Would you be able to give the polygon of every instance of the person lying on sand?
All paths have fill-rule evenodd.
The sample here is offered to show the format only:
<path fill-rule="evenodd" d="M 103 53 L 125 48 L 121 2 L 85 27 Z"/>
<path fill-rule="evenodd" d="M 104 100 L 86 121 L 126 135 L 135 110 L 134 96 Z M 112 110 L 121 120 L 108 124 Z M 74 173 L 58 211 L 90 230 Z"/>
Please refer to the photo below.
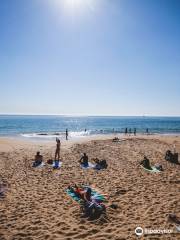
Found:
<path fill-rule="evenodd" d="M 69 186 L 68 188 L 73 192 L 79 197 L 83 200 L 88 202 L 91 201 L 91 195 L 92 191 L 91 188 L 87 188 L 87 190 L 85 190 L 81 187 L 78 187 L 75 183 L 75 185 L 71 187 Z"/>
<path fill-rule="evenodd" d="M 143 167 L 147 169 L 152 170 L 152 168 L 151 168 L 149 159 L 145 156 L 144 155 L 144 159 L 140 162 L 140 166 L 141 164 Z"/>
<path fill-rule="evenodd" d="M 162 165 L 157 163 L 157 164 L 154 165 L 157 170 L 162 171 L 164 170 L 162 166 Z"/>
<path fill-rule="evenodd" d="M 96 164 L 94 168 L 98 170 L 105 169 L 109 166 L 108 165 L 106 161 L 107 160 L 100 160 L 97 158 L 93 159 L 93 160 L 95 163 Z"/>
<path fill-rule="evenodd" d="M 86 168 L 88 165 L 88 157 L 86 153 L 84 153 L 82 157 L 81 157 L 79 161 L 80 163 L 81 164 L 85 166 Z"/>
<path fill-rule="evenodd" d="M 180 225 L 180 218 L 179 218 L 174 214 L 170 214 L 169 213 L 168 218 L 169 221 L 174 223 Z"/>
<path fill-rule="evenodd" d="M 98 202 L 94 199 L 92 199 L 92 191 L 90 187 L 88 187 L 85 191 L 85 189 L 76 185 L 73 187 L 68 187 L 71 191 L 75 193 L 77 196 L 81 198 L 81 206 L 83 210 L 84 215 L 82 216 L 85 217 L 91 217 L 93 215 L 98 214 L 102 214 L 100 213 L 105 212 L 105 205 L 99 202 Z"/>
<path fill-rule="evenodd" d="M 115 142 L 119 142 L 121 140 L 117 137 L 114 137 L 112 141 Z"/>
<path fill-rule="evenodd" d="M 38 151 L 35 156 L 35 160 L 33 164 L 33 167 L 37 167 L 38 166 L 42 163 L 43 159 L 43 156 L 39 154 L 41 153 Z"/>
<path fill-rule="evenodd" d="M 56 161 L 58 157 L 58 160 L 60 160 L 60 149 L 61 143 L 59 138 L 56 138 L 56 146 L 55 157 L 55 161 Z"/>

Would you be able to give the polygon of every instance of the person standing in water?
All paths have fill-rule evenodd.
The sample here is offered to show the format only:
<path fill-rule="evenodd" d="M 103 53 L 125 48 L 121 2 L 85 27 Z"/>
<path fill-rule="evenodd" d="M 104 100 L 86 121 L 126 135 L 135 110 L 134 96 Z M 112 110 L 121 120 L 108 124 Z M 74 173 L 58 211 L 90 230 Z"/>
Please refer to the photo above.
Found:
<path fill-rule="evenodd" d="M 66 140 L 68 140 L 68 129 L 66 129 Z"/>
<path fill-rule="evenodd" d="M 149 130 L 150 129 L 146 128 L 146 134 L 149 135 Z"/>
<path fill-rule="evenodd" d="M 61 143 L 59 138 L 56 138 L 56 146 L 55 157 L 55 161 L 56 161 L 58 157 L 58 162 L 60 159 L 60 149 Z"/>
<path fill-rule="evenodd" d="M 126 129 L 125 127 L 125 135 L 127 135 L 128 131 L 127 127 Z"/>
<path fill-rule="evenodd" d="M 134 128 L 134 136 L 136 136 L 136 128 Z"/>

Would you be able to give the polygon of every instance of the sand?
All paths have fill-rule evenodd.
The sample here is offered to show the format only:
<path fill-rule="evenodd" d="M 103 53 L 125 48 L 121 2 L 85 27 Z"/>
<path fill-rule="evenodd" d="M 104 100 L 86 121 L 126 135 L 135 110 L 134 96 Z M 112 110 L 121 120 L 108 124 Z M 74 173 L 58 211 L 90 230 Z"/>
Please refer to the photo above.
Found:
<path fill-rule="evenodd" d="M 180 166 L 167 163 L 164 159 L 165 151 L 169 149 L 173 150 L 173 144 L 176 143 L 176 150 L 180 153 L 180 137 L 174 136 L 139 136 L 135 137 L 126 137 L 125 141 L 118 143 L 114 143 L 109 139 L 96 139 L 77 142 L 63 143 L 61 152 L 63 164 L 60 170 L 55 171 L 49 166 L 37 169 L 32 168 L 32 160 L 36 151 L 40 149 L 46 161 L 54 155 L 55 143 L 24 142 L 19 140 L 5 139 L 0 139 L 0 181 L 5 181 L 9 186 L 4 198 L 0 200 L 0 240 L 22 240 L 20 239 L 61 240 L 81 239 L 88 240 L 100 240 L 111 239 L 115 240 L 136 239 L 180 239 L 180 234 L 176 233 L 174 225 L 167 221 L 167 214 L 174 213 L 180 217 Z M 107 200 L 106 205 L 117 204 L 118 208 L 115 210 L 107 207 L 107 211 L 106 216 L 93 221 L 82 218 L 80 212 L 78 203 L 74 202 L 65 192 L 66 188 L 73 183 L 82 183 L 90 185 L 96 188 L 101 193 L 105 195 Z M 107 160 L 109 166 L 107 170 L 103 170 L 98 172 L 92 169 L 87 170 L 83 170 L 79 167 L 78 160 L 82 152 L 87 152 L 90 159 L 96 157 Z M 153 164 L 158 163 L 162 164 L 165 170 L 161 173 L 150 173 L 143 170 L 138 163 L 143 157 L 145 153 L 150 159 Z M 134 232 L 137 226 L 152 229 L 170 229 L 174 233 L 159 235 L 147 235 L 140 238 L 137 238 Z"/>

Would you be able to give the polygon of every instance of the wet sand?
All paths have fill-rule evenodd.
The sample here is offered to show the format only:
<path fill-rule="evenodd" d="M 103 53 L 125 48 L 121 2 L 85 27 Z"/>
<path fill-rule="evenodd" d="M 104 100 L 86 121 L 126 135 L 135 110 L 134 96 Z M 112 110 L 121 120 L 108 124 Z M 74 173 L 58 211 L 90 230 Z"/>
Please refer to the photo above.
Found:
<path fill-rule="evenodd" d="M 95 240 L 93 239 L 101 240 L 110 239 L 115 240 L 138 239 L 134 233 L 136 227 L 139 226 L 143 228 L 156 229 L 169 229 L 173 231 L 173 234 L 153 235 L 149 235 L 139 238 L 140 239 L 180 239 L 180 234 L 176 233 L 174 225 L 166 220 L 169 213 L 174 213 L 180 216 L 180 166 L 168 163 L 163 159 L 167 149 L 173 150 L 173 145 L 176 144 L 176 149 L 180 154 L 180 137 L 174 136 L 138 136 L 136 137 L 126 137 L 125 140 L 118 143 L 114 143 L 109 139 L 94 139 L 82 140 L 77 142 L 63 143 L 61 153 L 63 164 L 60 170 L 54 171 L 51 166 L 47 165 L 42 168 L 32 168 L 32 160 L 37 150 L 41 151 L 46 162 L 48 159 L 53 157 L 55 148 L 54 143 L 26 142 L 18 140 L 0 139 L 0 181 L 6 181 L 9 185 L 8 190 L 4 198 L 0 200 L 0 240 L 41 239 L 54 240 L 69 240 L 74 239 Z M 105 196 L 107 200 L 106 205 L 116 204 L 119 207 L 115 210 L 111 208 L 107 207 L 106 217 L 91 221 L 81 218 L 79 205 L 68 196 L 65 191 L 67 187 L 74 183 L 79 184 L 83 183 L 94 187 Z M 92 169 L 86 170 L 82 170 L 79 166 L 78 161 L 82 152 L 87 152 L 90 159 L 97 157 L 101 159 L 106 159 L 109 165 L 107 170 L 96 171 Z M 145 154 L 150 159 L 152 164 L 159 163 L 163 165 L 164 171 L 160 173 L 150 173 L 142 169 L 138 164 Z"/>

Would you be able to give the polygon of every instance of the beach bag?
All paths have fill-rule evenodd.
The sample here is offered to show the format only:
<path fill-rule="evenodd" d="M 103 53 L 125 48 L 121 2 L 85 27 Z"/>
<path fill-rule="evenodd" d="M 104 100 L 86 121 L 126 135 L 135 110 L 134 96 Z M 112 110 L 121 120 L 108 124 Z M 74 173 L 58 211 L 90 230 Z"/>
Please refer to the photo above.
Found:
<path fill-rule="evenodd" d="M 51 165 L 53 164 L 53 160 L 51 159 L 50 159 L 46 162 Z"/>

